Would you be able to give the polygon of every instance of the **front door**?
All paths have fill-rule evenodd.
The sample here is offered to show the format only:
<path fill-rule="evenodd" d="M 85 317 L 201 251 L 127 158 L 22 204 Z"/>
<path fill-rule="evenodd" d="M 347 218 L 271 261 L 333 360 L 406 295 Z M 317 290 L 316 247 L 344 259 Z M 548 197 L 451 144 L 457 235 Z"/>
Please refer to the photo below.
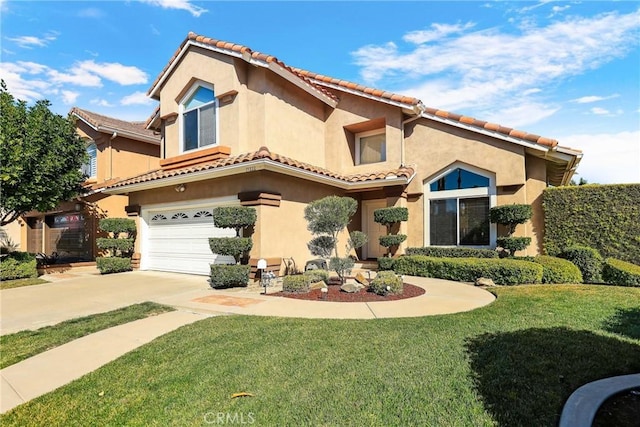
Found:
<path fill-rule="evenodd" d="M 386 227 L 374 221 L 374 210 L 386 207 L 386 200 L 364 200 L 362 203 L 362 215 L 363 213 L 362 223 L 364 228 L 363 232 L 367 234 L 368 238 L 368 242 L 363 249 L 363 255 L 364 259 L 373 259 L 384 256 L 386 253 L 386 248 L 385 248 L 379 244 L 379 236 L 383 236 L 386 235 Z"/>

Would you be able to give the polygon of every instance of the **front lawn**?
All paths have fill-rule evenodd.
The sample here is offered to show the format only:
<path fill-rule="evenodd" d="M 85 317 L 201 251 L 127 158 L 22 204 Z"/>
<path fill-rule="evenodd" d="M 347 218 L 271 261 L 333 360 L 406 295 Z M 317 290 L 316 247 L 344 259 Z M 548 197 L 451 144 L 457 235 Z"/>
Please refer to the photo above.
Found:
<path fill-rule="evenodd" d="M 234 316 L 213 317 L 178 329 L 70 384 L 15 409 L 0 418 L 1 425 L 204 425 L 216 423 L 266 425 L 386 426 L 393 425 L 452 426 L 555 426 L 564 402 L 575 388 L 594 379 L 640 371 L 640 335 L 634 325 L 640 313 L 640 289 L 606 286 L 538 285 L 495 289 L 499 299 L 487 307 L 461 314 L 416 318 L 364 320 L 313 320 Z M 236 392 L 251 392 L 255 397 L 230 398 Z"/>
<path fill-rule="evenodd" d="M 43 327 L 36 330 L 27 330 L 7 335 L 0 336 L 0 369 L 13 364 L 40 353 L 92 333 L 115 326 L 173 310 L 173 308 L 150 302 L 145 302 L 103 313 L 77 318 L 62 322 L 56 325 Z"/>
<path fill-rule="evenodd" d="M 49 282 L 43 279 L 37 278 L 23 278 L 25 279 L 5 280 L 0 281 L 0 290 L 8 289 L 27 286 L 49 283 Z"/>

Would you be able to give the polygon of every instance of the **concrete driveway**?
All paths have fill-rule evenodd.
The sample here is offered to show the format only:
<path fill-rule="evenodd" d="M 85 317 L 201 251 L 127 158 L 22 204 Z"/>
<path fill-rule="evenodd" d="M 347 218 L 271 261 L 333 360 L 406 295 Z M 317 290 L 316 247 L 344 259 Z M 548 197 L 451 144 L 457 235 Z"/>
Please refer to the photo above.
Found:
<path fill-rule="evenodd" d="M 8 334 L 27 329 L 35 329 L 70 319 L 108 311 L 146 301 L 163 302 L 168 300 L 177 301 L 182 300 L 186 301 L 210 294 L 212 290 L 209 285 L 207 277 L 179 274 L 142 271 L 136 271 L 102 276 L 96 273 L 75 275 L 45 284 L 4 290 L 0 291 L 0 335 Z"/>

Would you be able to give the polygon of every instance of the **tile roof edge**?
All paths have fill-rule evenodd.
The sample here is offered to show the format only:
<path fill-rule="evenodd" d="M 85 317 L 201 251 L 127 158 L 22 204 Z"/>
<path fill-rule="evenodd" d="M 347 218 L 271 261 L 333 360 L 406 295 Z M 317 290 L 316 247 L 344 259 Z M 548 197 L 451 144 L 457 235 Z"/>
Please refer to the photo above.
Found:
<path fill-rule="evenodd" d="M 106 129 L 118 131 L 128 135 L 137 136 L 146 139 L 157 139 L 158 144 L 160 142 L 160 138 L 144 133 L 151 130 L 146 128 L 146 122 L 136 122 L 128 121 L 82 109 L 74 106 L 68 113 L 77 117 L 81 120 L 88 124 L 95 130 L 99 132 L 104 132 Z M 97 117 L 102 117 L 138 128 L 139 132 L 133 129 L 127 129 L 120 127 L 115 123 L 112 125 L 105 123 Z"/>

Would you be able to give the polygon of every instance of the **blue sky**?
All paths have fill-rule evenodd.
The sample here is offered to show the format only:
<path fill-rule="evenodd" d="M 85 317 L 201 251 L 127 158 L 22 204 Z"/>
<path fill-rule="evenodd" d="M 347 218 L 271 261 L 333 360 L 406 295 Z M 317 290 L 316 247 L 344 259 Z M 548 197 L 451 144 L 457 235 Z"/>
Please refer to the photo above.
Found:
<path fill-rule="evenodd" d="M 127 120 L 145 120 L 156 106 L 144 95 L 189 31 L 226 41 L 238 43 L 275 56 L 290 65 L 422 99 L 425 105 L 468 115 L 560 140 L 559 144 L 583 150 L 584 157 L 577 176 L 598 183 L 640 182 L 640 1 L 527 2 L 479 1 L 419 2 L 233 2 L 174 0 L 115 1 L 1 1 L 1 48 L 0 75 L 17 98 L 28 100 L 50 99 L 54 111 L 64 115 L 73 106 Z"/>

